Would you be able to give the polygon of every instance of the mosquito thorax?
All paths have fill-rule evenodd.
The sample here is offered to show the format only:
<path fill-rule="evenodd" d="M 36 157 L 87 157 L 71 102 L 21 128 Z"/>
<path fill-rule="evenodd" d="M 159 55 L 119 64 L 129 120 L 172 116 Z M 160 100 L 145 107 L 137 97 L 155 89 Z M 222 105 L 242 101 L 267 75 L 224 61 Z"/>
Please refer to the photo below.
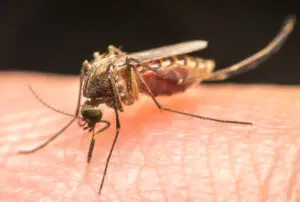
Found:
<path fill-rule="evenodd" d="M 102 112 L 100 108 L 98 108 L 98 106 L 93 105 L 85 103 L 81 110 L 81 114 L 82 116 L 87 122 L 92 123 L 96 123 L 101 121 L 102 117 Z"/>

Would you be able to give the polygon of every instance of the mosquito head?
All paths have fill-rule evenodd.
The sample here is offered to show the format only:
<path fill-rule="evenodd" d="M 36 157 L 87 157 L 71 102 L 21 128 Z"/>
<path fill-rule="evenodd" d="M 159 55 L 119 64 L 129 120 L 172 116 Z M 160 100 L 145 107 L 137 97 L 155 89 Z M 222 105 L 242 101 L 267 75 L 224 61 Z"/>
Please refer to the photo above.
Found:
<path fill-rule="evenodd" d="M 85 103 L 81 110 L 81 114 L 83 118 L 87 123 L 91 125 L 96 124 L 96 123 L 101 121 L 102 117 L 102 113 L 101 109 L 96 106 L 91 104 Z"/>

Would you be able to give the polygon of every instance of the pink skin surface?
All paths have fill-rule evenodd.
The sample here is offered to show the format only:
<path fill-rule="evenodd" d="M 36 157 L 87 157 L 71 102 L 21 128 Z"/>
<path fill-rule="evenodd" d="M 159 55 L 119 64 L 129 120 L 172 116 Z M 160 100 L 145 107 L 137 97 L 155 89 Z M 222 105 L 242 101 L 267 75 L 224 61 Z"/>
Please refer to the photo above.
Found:
<path fill-rule="evenodd" d="M 56 201 L 102 201 L 155 202 L 224 201 L 300 201 L 300 87 L 257 85 L 204 85 L 170 97 L 159 97 L 158 100 L 166 107 L 216 118 L 255 122 L 252 126 L 219 123 L 192 118 L 166 112 L 160 112 L 149 97 L 142 96 L 133 106 L 125 107 L 125 112 L 121 113 L 121 133 L 109 166 L 108 174 L 101 196 L 97 195 L 105 161 L 115 133 L 115 120 L 113 110 L 103 106 L 104 119 L 111 121 L 112 125 L 108 130 L 97 136 L 94 154 L 90 164 L 85 163 L 91 135 L 82 129 L 75 123 L 50 145 L 34 154 L 26 155 L 16 155 L 17 150 L 30 149 L 46 140 L 69 121 L 69 117 L 50 110 L 37 101 L 28 89 L 27 84 L 31 84 L 37 93 L 48 103 L 65 112 L 74 113 L 77 97 L 78 77 L 64 77 L 55 75 L 15 73 L 2 72 L 0 76 L 1 98 L 0 115 L 0 201 Z"/>

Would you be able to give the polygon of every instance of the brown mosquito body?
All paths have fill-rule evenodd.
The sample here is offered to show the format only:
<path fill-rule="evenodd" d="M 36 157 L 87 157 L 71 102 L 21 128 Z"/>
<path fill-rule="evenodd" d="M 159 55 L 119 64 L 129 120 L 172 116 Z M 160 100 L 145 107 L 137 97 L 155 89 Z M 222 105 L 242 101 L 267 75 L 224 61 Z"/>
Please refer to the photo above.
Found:
<path fill-rule="evenodd" d="M 43 144 L 29 151 L 21 151 L 20 154 L 26 154 L 34 152 L 46 146 L 57 137 L 73 123 L 77 118 L 83 128 L 92 132 L 93 134 L 88 154 L 87 161 L 90 162 L 95 142 L 95 135 L 107 129 L 110 125 L 109 121 L 102 120 L 102 111 L 100 107 L 102 103 L 115 110 L 116 124 L 116 134 L 106 162 L 99 190 L 99 195 L 102 189 L 111 155 L 117 141 L 120 129 L 119 112 L 124 112 L 124 106 L 134 104 L 139 98 L 140 93 L 150 96 L 158 108 L 161 110 L 202 119 L 228 123 L 243 124 L 253 124 L 249 122 L 224 120 L 187 113 L 164 107 L 158 101 L 156 97 L 162 95 L 172 95 L 176 93 L 182 92 L 191 87 L 198 84 L 202 81 L 212 81 L 223 80 L 227 78 L 254 68 L 278 50 L 291 32 L 295 24 L 295 17 L 291 16 L 284 21 L 283 26 L 275 38 L 263 49 L 238 63 L 218 71 L 214 71 L 215 64 L 213 60 L 187 56 L 185 54 L 206 48 L 208 42 L 204 41 L 190 41 L 129 54 L 113 46 L 108 46 L 108 52 L 103 54 L 95 51 L 94 58 L 90 61 L 84 61 L 81 69 L 81 73 L 78 96 L 77 107 L 74 115 L 61 112 L 46 103 L 37 96 L 34 91 L 30 88 L 38 100 L 49 108 L 66 115 L 73 117 L 68 124 Z M 95 131 L 96 123 L 106 124 L 100 130 Z M 81 106 L 81 94 L 86 98 L 85 102 Z"/>
<path fill-rule="evenodd" d="M 215 62 L 209 59 L 207 60 L 201 58 L 186 56 L 175 56 L 166 58 L 149 62 L 146 65 L 154 69 L 156 68 L 160 72 L 161 76 L 151 70 L 145 69 L 141 71 L 144 79 L 151 91 L 154 96 L 167 95 L 172 95 L 176 93 L 182 92 L 194 85 L 196 85 L 207 78 L 209 78 L 215 66 Z M 147 91 L 141 83 L 139 82 L 140 91 L 147 94 Z"/>

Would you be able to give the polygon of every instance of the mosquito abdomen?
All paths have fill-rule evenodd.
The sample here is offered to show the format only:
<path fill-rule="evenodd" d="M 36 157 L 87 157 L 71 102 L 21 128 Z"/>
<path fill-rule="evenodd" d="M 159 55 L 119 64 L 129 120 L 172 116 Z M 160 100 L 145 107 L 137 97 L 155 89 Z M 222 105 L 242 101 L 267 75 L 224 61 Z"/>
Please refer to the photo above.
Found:
<path fill-rule="evenodd" d="M 159 75 L 157 73 L 145 68 L 146 69 L 142 70 L 143 76 L 146 82 L 150 88 L 154 96 L 163 95 L 171 95 L 176 93 L 185 91 L 188 88 L 195 84 L 200 83 L 203 79 L 208 77 L 214 69 L 215 65 L 214 60 L 206 60 L 201 58 L 186 56 L 179 56 L 177 57 L 171 57 L 158 60 L 154 60 L 145 64 L 148 66 L 158 71 Z M 145 88 L 141 84 L 139 85 L 143 93 Z"/>

